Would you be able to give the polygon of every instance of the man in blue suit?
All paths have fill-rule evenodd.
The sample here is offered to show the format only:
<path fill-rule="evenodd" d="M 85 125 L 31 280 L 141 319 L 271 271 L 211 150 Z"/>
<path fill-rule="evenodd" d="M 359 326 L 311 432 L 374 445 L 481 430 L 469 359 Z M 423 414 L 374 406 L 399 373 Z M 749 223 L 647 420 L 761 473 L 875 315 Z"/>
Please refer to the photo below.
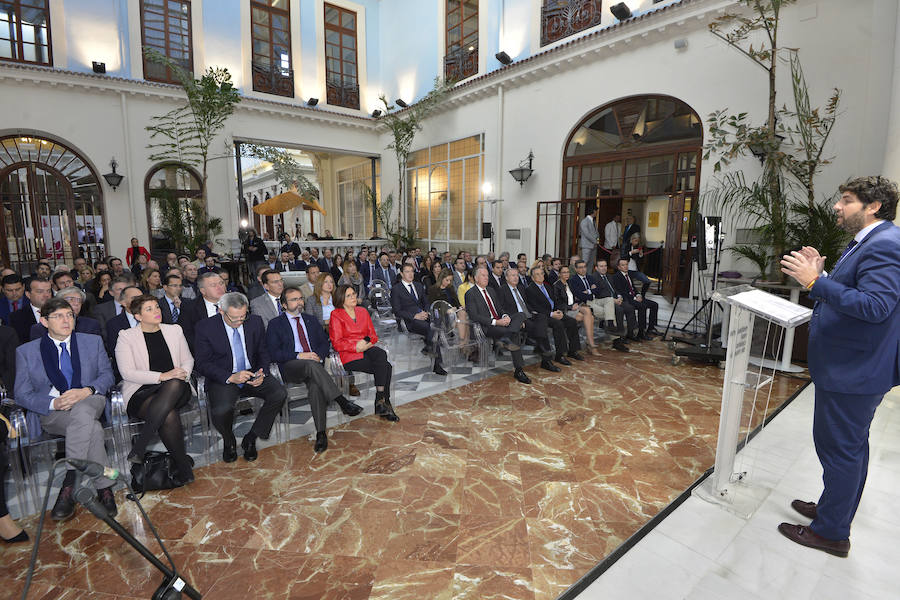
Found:
<path fill-rule="evenodd" d="M 249 314 L 249 303 L 243 294 L 233 292 L 224 294 L 218 301 L 218 314 L 197 322 L 195 326 L 195 370 L 201 375 L 205 376 L 212 422 L 224 439 L 223 462 L 233 462 L 237 459 L 236 440 L 233 432 L 234 406 L 239 397 L 260 397 L 264 401 L 251 429 L 244 437 L 241 444 L 245 461 L 255 461 L 258 455 L 255 443 L 257 438 L 268 439 L 274 422 L 286 399 L 285 387 L 268 374 L 270 358 L 265 342 L 265 326 L 259 316 Z"/>
<path fill-rule="evenodd" d="M 17 274 L 9 274 L 4 277 L 0 283 L 3 293 L 0 297 L 0 319 L 5 324 L 9 324 L 9 315 L 14 312 L 28 305 L 28 300 L 24 295 L 25 288 L 22 278 Z"/>
<path fill-rule="evenodd" d="M 414 281 L 414 267 L 411 260 L 403 265 L 401 271 L 401 278 L 392 289 L 391 296 L 391 303 L 394 316 L 398 319 L 402 319 L 408 331 L 423 336 L 425 340 L 425 351 L 433 353 L 435 357 L 433 372 L 439 375 L 447 375 L 446 371 L 442 368 L 440 350 L 434 343 L 435 333 L 430 324 L 429 306 L 427 302 L 425 290 L 421 283 Z"/>
<path fill-rule="evenodd" d="M 26 409 L 31 435 L 40 436 L 42 428 L 53 434 L 65 436 L 66 458 L 86 460 L 109 466 L 104 440 L 103 428 L 99 421 L 105 410 L 107 390 L 114 384 L 113 373 L 100 336 L 74 332 L 75 314 L 65 298 L 51 298 L 41 307 L 41 324 L 47 328 L 48 334 L 20 346 L 16 352 L 15 398 L 17 403 Z M 74 514 L 75 471 L 71 467 L 67 471 L 62 487 L 51 514 L 55 521 L 65 521 Z M 112 491 L 114 482 L 103 476 L 91 482 L 98 490 L 99 499 L 110 515 L 114 516 L 117 510 Z"/>
<path fill-rule="evenodd" d="M 99 322 L 93 318 L 81 315 L 81 311 L 86 298 L 86 295 L 84 291 L 74 286 L 70 286 L 62 289 L 57 292 L 56 297 L 65 299 L 73 309 L 76 319 L 74 331 L 80 333 L 84 333 L 101 336 L 101 328 Z M 36 323 L 31 327 L 30 336 L 31 340 L 38 339 L 46 333 L 47 329 L 40 323 Z"/>
<path fill-rule="evenodd" d="M 813 522 L 808 526 L 781 523 L 779 531 L 794 542 L 842 557 L 848 555 L 850 527 L 863 491 L 867 473 L 869 428 L 876 409 L 886 393 L 900 382 L 900 230 L 891 221 L 896 218 L 898 191 L 896 184 L 882 177 L 864 177 L 851 180 L 840 187 L 841 197 L 835 205 L 838 225 L 854 237 L 830 273 L 823 271 L 824 259 L 815 248 L 807 247 L 782 257 L 782 271 L 810 290 L 810 298 L 816 301 L 810 325 L 808 363 L 815 389 L 813 436 L 817 453 L 823 468 L 824 490 L 816 503 L 794 500 L 790 506 Z"/>
<path fill-rule="evenodd" d="M 323 362 L 329 355 L 330 341 L 316 318 L 303 312 L 304 298 L 299 288 L 292 286 L 283 290 L 280 300 L 284 310 L 281 314 L 269 321 L 266 332 L 266 344 L 272 360 L 278 364 L 283 380 L 287 383 L 306 383 L 309 389 L 309 403 L 317 433 L 314 450 L 317 454 L 327 449 L 327 436 L 325 432 L 327 424 L 327 404 L 333 399 L 347 416 L 357 416 L 363 408 L 346 399 L 324 367 Z"/>
<path fill-rule="evenodd" d="M 388 288 L 392 288 L 397 277 L 397 273 L 395 269 L 391 264 L 387 252 L 383 252 L 379 255 L 378 264 L 373 267 L 370 281 L 379 280 L 385 282 Z"/>

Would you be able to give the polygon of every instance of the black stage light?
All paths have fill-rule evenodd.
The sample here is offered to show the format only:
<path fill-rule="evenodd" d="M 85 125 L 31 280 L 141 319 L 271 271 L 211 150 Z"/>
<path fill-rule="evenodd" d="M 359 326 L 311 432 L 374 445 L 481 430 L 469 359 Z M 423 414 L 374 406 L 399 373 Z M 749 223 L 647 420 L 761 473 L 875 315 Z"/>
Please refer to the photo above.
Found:
<path fill-rule="evenodd" d="M 623 21 L 628 19 L 632 17 L 632 12 L 625 2 L 621 2 L 611 6 L 610 11 L 619 21 Z"/>
<path fill-rule="evenodd" d="M 504 51 L 501 51 L 497 53 L 496 52 L 495 57 L 500 63 L 504 65 L 508 65 L 513 62 L 511 57 Z"/>

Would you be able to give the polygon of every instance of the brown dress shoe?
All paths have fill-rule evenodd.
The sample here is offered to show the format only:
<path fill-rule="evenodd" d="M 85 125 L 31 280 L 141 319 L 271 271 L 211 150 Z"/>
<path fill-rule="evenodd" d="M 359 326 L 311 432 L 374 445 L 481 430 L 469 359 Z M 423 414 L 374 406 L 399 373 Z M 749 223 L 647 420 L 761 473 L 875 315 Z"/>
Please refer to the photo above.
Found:
<path fill-rule="evenodd" d="M 797 512 L 803 516 L 811 520 L 815 519 L 817 515 L 817 505 L 813 502 L 807 502 L 797 499 L 796 499 L 791 502 L 791 507 Z"/>
<path fill-rule="evenodd" d="M 820 536 L 811 530 L 807 526 L 782 523 L 778 527 L 778 531 L 783 535 L 795 543 L 822 551 L 832 555 L 844 558 L 848 556 L 850 547 L 850 540 L 830 540 Z"/>
<path fill-rule="evenodd" d="M 349 395 L 352 396 L 360 396 L 360 392 L 359 390 L 355 384 L 351 383 L 349 386 Z"/>

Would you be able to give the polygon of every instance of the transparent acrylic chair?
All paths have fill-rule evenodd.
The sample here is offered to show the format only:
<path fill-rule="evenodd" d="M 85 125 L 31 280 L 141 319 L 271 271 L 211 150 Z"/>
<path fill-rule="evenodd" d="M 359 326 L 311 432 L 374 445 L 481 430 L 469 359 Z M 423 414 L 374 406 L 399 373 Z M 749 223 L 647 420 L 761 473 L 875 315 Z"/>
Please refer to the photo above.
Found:
<path fill-rule="evenodd" d="M 460 312 L 446 301 L 439 300 L 431 304 L 430 310 L 432 327 L 435 331 L 435 342 L 440 347 L 443 365 L 452 379 L 454 367 L 465 366 L 473 353 L 477 353 L 477 359 L 476 366 L 486 368 L 493 366 L 493 354 L 491 341 L 486 338 L 480 326 L 468 320 L 459 319 Z"/>

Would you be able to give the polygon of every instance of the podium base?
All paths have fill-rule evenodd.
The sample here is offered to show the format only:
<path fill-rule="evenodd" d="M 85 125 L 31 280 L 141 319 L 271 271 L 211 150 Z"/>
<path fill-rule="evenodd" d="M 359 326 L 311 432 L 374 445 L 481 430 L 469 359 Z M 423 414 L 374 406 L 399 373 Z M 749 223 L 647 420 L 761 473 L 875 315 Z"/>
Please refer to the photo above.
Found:
<path fill-rule="evenodd" d="M 782 361 L 778 361 L 766 358 L 766 360 L 760 357 L 752 356 L 748 359 L 750 363 L 756 366 L 760 366 L 766 369 L 773 369 L 779 371 L 793 373 L 800 373 L 806 370 L 805 368 L 789 363 L 786 366 Z"/>
<path fill-rule="evenodd" d="M 752 484 L 745 479 L 729 483 L 724 491 L 713 489 L 714 476 L 710 475 L 701 484 L 694 488 L 692 495 L 710 503 L 717 505 L 727 511 L 745 520 L 749 520 L 769 495 L 771 488 Z"/>

